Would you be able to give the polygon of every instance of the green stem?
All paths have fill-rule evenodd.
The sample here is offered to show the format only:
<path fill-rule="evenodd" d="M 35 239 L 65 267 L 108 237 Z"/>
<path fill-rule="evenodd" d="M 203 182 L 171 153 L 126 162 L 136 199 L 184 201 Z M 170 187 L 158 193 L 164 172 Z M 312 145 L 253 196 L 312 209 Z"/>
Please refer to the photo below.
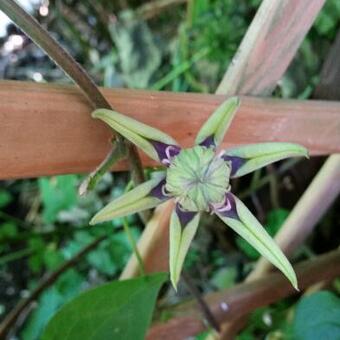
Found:
<path fill-rule="evenodd" d="M 186 23 L 189 30 L 191 28 L 193 24 L 193 20 L 194 4 L 194 0 L 188 0 L 187 4 L 186 19 Z"/>
<path fill-rule="evenodd" d="M 261 176 L 261 169 L 257 170 L 253 173 L 253 174 L 250 186 L 250 189 L 252 189 L 252 191 L 256 191 L 254 189 L 258 187 L 258 184 L 260 180 Z"/>
<path fill-rule="evenodd" d="M 58 226 L 58 228 L 54 230 L 49 231 L 35 232 L 31 230 L 29 231 L 20 231 L 16 236 L 12 237 L 6 237 L 0 239 L 0 246 L 3 245 L 14 244 L 26 241 L 33 237 L 41 237 L 46 239 L 51 238 L 58 236 L 69 236 L 70 234 L 78 232 L 84 230 L 88 230 L 89 226 L 85 224 L 85 226 L 73 228 L 70 229 L 68 226 Z M 96 228 L 101 229 L 105 229 L 105 225 L 101 226 L 97 225 Z M 25 225 L 25 228 L 31 227 L 32 230 L 34 225 Z"/>
<path fill-rule="evenodd" d="M 28 248 L 24 249 L 4 255 L 5 256 L 0 257 L 0 265 L 3 265 L 9 262 L 11 262 L 19 259 L 29 255 L 32 253 L 32 249 Z"/>
<path fill-rule="evenodd" d="M 126 217 L 124 217 L 123 220 L 123 227 L 135 255 L 137 260 L 140 273 L 143 277 L 145 274 L 145 270 L 143 260 L 141 256 L 136 243 L 131 232 L 128 221 Z M 131 182 L 130 180 L 125 189 L 125 193 L 132 189 L 133 185 L 133 184 L 132 180 Z"/>
<path fill-rule="evenodd" d="M 27 228 L 29 225 L 25 222 L 18 218 L 1 211 L 0 212 L 0 218 L 6 221 L 14 222 L 14 223 L 19 225 L 25 228 Z"/>
<path fill-rule="evenodd" d="M 268 174 L 257 181 L 256 185 L 250 185 L 250 187 L 237 195 L 240 199 L 243 199 L 247 197 L 252 194 L 253 191 L 257 191 L 258 190 L 267 184 L 270 183 L 272 174 Z M 278 175 L 282 174 L 291 168 L 296 164 L 302 160 L 299 158 L 295 158 L 297 159 L 292 159 L 287 161 L 283 163 L 281 167 L 278 169 L 277 174 Z"/>
<path fill-rule="evenodd" d="M 180 75 L 184 73 L 186 71 L 194 64 L 210 53 L 211 49 L 212 48 L 205 48 L 193 55 L 191 59 L 184 62 L 171 71 L 165 76 L 154 84 L 151 88 L 154 90 L 160 90 L 166 86 L 168 84 L 174 80 Z"/>
<path fill-rule="evenodd" d="M 139 269 L 140 271 L 140 273 L 143 277 L 145 274 L 145 270 L 143 261 L 139 251 L 136 243 L 131 232 L 128 221 L 126 217 L 124 217 L 123 220 L 123 226 L 129 241 L 137 260 Z"/>
<path fill-rule="evenodd" d="M 125 150 L 121 148 L 121 145 L 117 143 L 114 143 L 113 147 L 107 156 L 102 162 L 94 171 L 89 174 L 81 184 L 79 188 L 79 195 L 83 195 L 90 191 L 94 189 L 98 182 L 107 171 L 109 171 L 116 162 L 124 158 Z"/>

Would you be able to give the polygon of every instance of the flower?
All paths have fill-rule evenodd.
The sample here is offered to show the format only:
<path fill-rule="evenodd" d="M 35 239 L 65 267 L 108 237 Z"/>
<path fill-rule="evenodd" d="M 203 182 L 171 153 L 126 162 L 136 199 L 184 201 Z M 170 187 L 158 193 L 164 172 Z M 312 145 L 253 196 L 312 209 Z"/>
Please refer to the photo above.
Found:
<path fill-rule="evenodd" d="M 308 156 L 307 150 L 302 146 L 291 143 L 264 143 L 245 145 L 217 152 L 218 147 L 222 141 L 240 104 L 238 97 L 231 97 L 217 108 L 201 128 L 196 138 L 194 147 L 183 150 L 173 138 L 158 130 L 117 112 L 105 109 L 99 109 L 93 112 L 93 117 L 101 119 L 118 132 L 137 146 L 141 148 L 145 153 L 165 166 L 165 171 L 128 192 L 110 203 L 95 215 L 90 223 L 94 224 L 152 208 L 165 201 L 173 198 L 176 203 L 170 222 L 170 254 L 169 258 L 170 276 L 173 286 L 176 288 L 187 252 L 196 232 L 200 219 L 200 215 L 204 212 L 214 213 L 226 224 L 247 241 L 274 265 L 282 271 L 297 290 L 297 278 L 291 265 L 278 246 L 248 209 L 236 196 L 231 193 L 230 178 L 240 177 L 273 162 L 294 156 Z"/>

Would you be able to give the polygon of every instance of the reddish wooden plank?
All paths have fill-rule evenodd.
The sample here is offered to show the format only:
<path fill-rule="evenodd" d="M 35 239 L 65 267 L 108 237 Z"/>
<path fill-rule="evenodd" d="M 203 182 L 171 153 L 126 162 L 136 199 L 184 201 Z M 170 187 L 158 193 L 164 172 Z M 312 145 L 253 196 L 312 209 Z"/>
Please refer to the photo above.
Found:
<path fill-rule="evenodd" d="M 0 117 L 1 123 L 0 146 L 0 179 L 69 173 L 87 172 L 97 165 L 109 149 L 110 131 L 103 123 L 91 119 L 89 114 L 90 110 L 84 98 L 74 87 L 7 81 L 0 83 Z M 268 141 L 287 141 L 301 143 L 309 149 L 312 155 L 335 153 L 340 152 L 340 103 L 335 102 L 279 100 L 242 97 L 242 104 L 227 136 L 224 148 L 235 144 Z M 184 146 L 189 146 L 193 143 L 194 137 L 200 126 L 211 113 L 225 98 L 224 96 L 114 89 L 105 89 L 104 93 L 115 108 L 119 111 L 171 134 Z M 144 157 L 145 167 L 154 164 Z M 125 169 L 126 165 L 120 164 L 116 169 Z"/>
<path fill-rule="evenodd" d="M 325 2 L 325 0 L 263 0 L 263 1 L 242 42 L 236 55 L 218 88 L 217 94 L 228 93 L 263 95 L 270 94 L 277 82 L 283 75 L 295 54 L 303 39 L 313 23 L 316 16 Z"/>

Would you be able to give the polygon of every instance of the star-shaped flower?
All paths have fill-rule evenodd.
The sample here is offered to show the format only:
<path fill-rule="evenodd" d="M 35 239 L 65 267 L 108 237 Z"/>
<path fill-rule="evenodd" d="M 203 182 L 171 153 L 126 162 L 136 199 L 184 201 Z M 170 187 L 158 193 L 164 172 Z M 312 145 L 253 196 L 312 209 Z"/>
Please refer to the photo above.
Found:
<path fill-rule="evenodd" d="M 153 159 L 158 161 L 165 166 L 165 171 L 154 178 L 142 184 L 110 203 L 93 217 L 91 224 L 99 223 L 154 207 L 168 200 L 173 198 L 176 204 L 171 216 L 170 227 L 170 277 L 175 289 L 179 279 L 183 264 L 191 242 L 195 235 L 199 222 L 201 213 L 206 212 L 215 214 L 237 233 L 247 241 L 274 265 L 282 271 L 297 290 L 297 280 L 293 268 L 280 249 L 254 216 L 238 198 L 231 193 L 230 179 L 242 176 L 271 163 L 291 156 L 307 156 L 307 150 L 300 145 L 289 143 L 265 143 L 246 145 L 216 152 L 226 133 L 239 106 L 239 101 L 238 97 L 232 97 L 220 105 L 201 128 L 196 138 L 194 148 L 182 149 L 174 139 L 160 131 L 126 116 L 111 110 L 101 109 L 94 111 L 93 116 L 102 120 L 141 149 Z"/>

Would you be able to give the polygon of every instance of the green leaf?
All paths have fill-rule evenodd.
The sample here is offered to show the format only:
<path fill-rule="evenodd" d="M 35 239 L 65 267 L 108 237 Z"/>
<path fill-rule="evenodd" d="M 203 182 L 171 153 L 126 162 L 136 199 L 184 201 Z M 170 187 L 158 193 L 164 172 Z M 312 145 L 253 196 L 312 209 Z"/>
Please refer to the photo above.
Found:
<path fill-rule="evenodd" d="M 54 286 L 52 288 L 43 293 L 39 301 L 39 307 L 36 309 L 34 311 L 25 324 L 25 328 L 20 335 L 23 340 L 38 340 L 43 328 L 51 317 L 53 315 L 63 302 L 63 297 Z"/>
<path fill-rule="evenodd" d="M 235 283 L 237 276 L 237 271 L 235 267 L 230 267 L 226 268 L 221 268 L 215 272 L 210 280 L 211 284 L 215 287 L 220 290 L 232 287 Z"/>
<path fill-rule="evenodd" d="M 335 294 L 325 291 L 321 291 L 309 296 L 302 298 L 297 307 L 293 325 L 294 335 L 294 339 L 299 340 L 317 340 L 321 339 L 338 340 L 340 339 L 340 299 Z"/>
<path fill-rule="evenodd" d="M 100 108 L 92 112 L 92 117 L 97 118 L 103 121 L 107 124 L 114 130 L 119 133 L 146 153 L 151 158 L 160 162 L 160 158 L 154 143 L 160 143 L 166 146 L 176 146 L 177 142 L 171 137 L 159 130 L 136 120 L 130 117 L 112 110 Z"/>
<path fill-rule="evenodd" d="M 289 214 L 289 210 L 278 208 L 280 209 L 275 209 L 269 212 L 267 218 L 267 222 L 264 226 L 266 230 L 270 236 L 274 237 L 279 230 L 285 220 Z M 238 246 L 249 258 L 253 260 L 257 260 L 260 256 L 259 252 L 247 242 L 242 238 L 238 236 L 236 239 L 236 242 Z"/>
<path fill-rule="evenodd" d="M 35 236 L 28 239 L 28 244 L 31 250 L 32 250 L 32 254 L 29 258 L 28 263 L 31 270 L 36 273 L 37 272 L 41 270 L 44 264 L 44 259 L 46 247 L 46 245 L 43 239 L 39 236 Z"/>
<path fill-rule="evenodd" d="M 70 269 L 62 275 L 52 287 L 43 292 L 38 302 L 37 306 L 30 315 L 20 336 L 20 339 L 25 340 L 35 340 L 39 339 L 44 329 L 50 320 L 61 306 L 79 294 L 84 283 L 84 278 L 78 272 L 73 269 Z"/>
<path fill-rule="evenodd" d="M 141 184 L 136 187 L 130 191 L 124 194 L 111 202 L 102 209 L 94 216 L 90 222 L 91 225 L 111 220 L 115 218 L 121 217 L 154 207 L 163 202 L 162 198 L 152 194 L 152 190 L 154 189 L 164 181 L 164 176 L 162 175 Z"/>
<path fill-rule="evenodd" d="M 143 339 L 151 319 L 157 295 L 161 286 L 167 278 L 167 274 L 163 273 L 158 273 L 140 278 L 122 281 L 115 281 L 83 293 L 62 308 L 49 323 L 41 339 L 44 340 L 110 340 L 114 339 L 127 340 L 134 340 Z"/>
<path fill-rule="evenodd" d="M 300 145 L 292 143 L 282 143 L 270 142 L 268 143 L 261 143 L 245 145 L 230 149 L 225 150 L 222 156 L 225 160 L 230 162 L 232 170 L 231 177 L 239 177 L 254 171 L 267 165 L 280 160 L 290 157 L 308 157 L 308 150 L 304 147 Z"/>
<path fill-rule="evenodd" d="M 14 237 L 18 234 L 18 230 L 17 225 L 11 222 L 7 222 L 0 225 L 0 240 L 4 240 L 9 239 Z"/>
<path fill-rule="evenodd" d="M 181 214 L 186 214 L 185 212 L 181 212 L 176 209 L 174 209 L 171 216 L 170 223 L 170 248 L 169 261 L 170 273 L 171 281 L 175 289 L 177 289 L 177 284 L 179 280 L 185 258 L 189 249 L 191 243 L 196 233 L 198 226 L 200 218 L 200 213 L 193 213 L 192 218 L 187 221 L 183 222 L 185 218 L 181 222 Z"/>
<path fill-rule="evenodd" d="M 263 256 L 275 266 L 282 271 L 282 272 L 289 280 L 295 289 L 297 289 L 297 279 L 294 270 L 284 254 L 275 242 L 245 205 L 234 195 L 230 194 L 234 201 L 235 201 L 236 209 L 230 217 L 217 212 L 217 214 L 224 222 L 249 243 Z"/>
<path fill-rule="evenodd" d="M 198 144 L 202 144 L 210 147 L 211 146 L 216 147 L 222 142 L 225 135 L 235 115 L 240 104 L 240 101 L 238 97 L 231 97 L 222 103 L 212 114 L 209 118 L 204 124 L 201 128 L 196 138 L 195 143 Z"/>
<path fill-rule="evenodd" d="M 77 177 L 74 175 L 67 175 L 63 176 L 59 176 L 48 178 L 40 178 L 38 182 L 44 209 L 43 210 L 43 218 L 46 223 L 52 223 L 56 221 L 58 215 L 62 210 L 66 210 L 74 206 L 77 201 Z"/>

